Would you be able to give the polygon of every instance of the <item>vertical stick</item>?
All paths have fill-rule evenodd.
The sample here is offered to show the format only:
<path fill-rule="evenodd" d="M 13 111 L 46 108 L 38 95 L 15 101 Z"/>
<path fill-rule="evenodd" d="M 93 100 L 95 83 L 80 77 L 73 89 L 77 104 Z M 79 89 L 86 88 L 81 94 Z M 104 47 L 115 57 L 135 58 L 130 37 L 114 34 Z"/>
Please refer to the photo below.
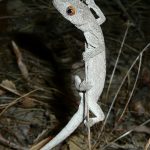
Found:
<path fill-rule="evenodd" d="M 89 150 L 91 150 L 91 132 L 89 124 L 89 114 L 88 101 L 88 97 L 87 99 L 88 95 L 87 97 L 88 92 L 87 94 L 88 91 L 86 91 L 85 96 L 85 103 L 86 117 L 87 124 L 88 136 L 88 144 Z M 86 61 L 85 63 L 85 80 L 87 83 L 88 79 L 87 73 L 88 71 L 88 66 Z"/>

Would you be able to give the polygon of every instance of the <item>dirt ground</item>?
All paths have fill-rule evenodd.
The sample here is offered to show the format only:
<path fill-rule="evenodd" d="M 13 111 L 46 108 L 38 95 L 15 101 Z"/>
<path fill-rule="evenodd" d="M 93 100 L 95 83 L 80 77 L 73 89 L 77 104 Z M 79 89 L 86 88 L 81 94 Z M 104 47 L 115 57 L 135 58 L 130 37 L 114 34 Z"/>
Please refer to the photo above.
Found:
<path fill-rule="evenodd" d="M 53 6 L 51 1 L 47 0 L 0 0 L 0 150 L 9 150 L 13 149 L 20 150 L 26 150 L 41 142 L 43 145 L 58 133 L 68 121 L 78 108 L 79 99 L 77 91 L 75 90 L 73 76 L 78 73 L 84 79 L 84 63 L 82 60 L 82 53 L 84 50 L 84 45 L 85 39 L 82 32 L 80 31 L 69 22 L 65 20 Z M 99 102 L 106 116 L 105 121 L 99 123 L 91 128 L 91 145 L 94 150 L 150 150 L 150 55 L 150 0 L 97 0 L 96 2 L 100 7 L 108 20 L 102 25 L 106 46 L 107 68 L 106 82 L 103 93 Z M 61 144 L 53 149 L 60 150 L 87 150 L 89 145 L 88 140 L 88 131 L 82 123 L 75 132 Z M 120 55 L 111 83 L 111 78 L 117 59 L 119 53 Z M 38 145 L 35 150 L 41 149 Z"/>

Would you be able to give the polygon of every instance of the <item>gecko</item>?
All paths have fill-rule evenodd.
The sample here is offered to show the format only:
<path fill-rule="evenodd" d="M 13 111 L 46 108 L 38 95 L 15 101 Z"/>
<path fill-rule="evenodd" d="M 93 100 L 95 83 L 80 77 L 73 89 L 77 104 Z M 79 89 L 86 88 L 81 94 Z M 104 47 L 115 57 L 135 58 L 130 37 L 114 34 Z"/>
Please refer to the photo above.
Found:
<path fill-rule="evenodd" d="M 50 141 L 40 150 L 49 150 L 51 149 L 60 143 L 64 140 L 79 126 L 82 121 L 84 121 L 85 125 L 93 126 L 96 123 L 104 120 L 104 114 L 97 102 L 103 90 L 105 81 L 106 73 L 106 65 L 105 50 L 105 46 L 103 34 L 100 25 L 105 21 L 105 17 L 100 9 L 93 0 L 87 0 L 83 2 L 79 0 L 53 0 L 53 4 L 54 6 L 62 15 L 65 18 L 73 24 L 79 29 L 82 31 L 85 37 L 86 41 L 85 46 L 85 50 L 83 53 L 83 59 L 85 63 L 85 77 L 84 81 L 81 81 L 80 77 L 77 75 L 75 75 L 75 85 L 78 91 L 81 98 L 78 110 L 77 111 L 65 127 Z M 89 109 L 95 116 L 96 117 L 90 118 L 87 122 L 84 115 L 87 110 L 85 109 L 84 108 L 84 97 Z M 95 17 L 91 11 L 91 9 L 93 9 L 98 17 L 99 18 L 95 18 Z"/>

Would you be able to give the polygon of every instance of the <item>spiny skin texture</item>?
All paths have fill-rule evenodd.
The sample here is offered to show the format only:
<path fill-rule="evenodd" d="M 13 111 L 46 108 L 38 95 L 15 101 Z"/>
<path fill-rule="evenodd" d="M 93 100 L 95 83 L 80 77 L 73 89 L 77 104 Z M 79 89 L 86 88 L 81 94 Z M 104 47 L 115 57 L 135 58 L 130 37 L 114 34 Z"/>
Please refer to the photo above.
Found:
<path fill-rule="evenodd" d="M 83 120 L 84 109 L 83 100 L 83 95 L 82 91 L 85 91 L 85 100 L 88 106 L 88 108 L 95 116 L 94 118 L 90 118 L 88 122 L 84 121 L 85 124 L 88 125 L 87 124 L 91 126 L 98 122 L 103 120 L 104 118 L 104 114 L 97 102 L 102 92 L 104 85 L 106 73 L 105 54 L 105 47 L 103 35 L 101 29 L 99 25 L 103 23 L 105 20 L 105 18 L 103 14 L 96 4 L 95 4 L 93 0 L 88 0 L 86 1 L 87 5 L 82 2 L 79 0 L 53 0 L 53 3 L 56 9 L 68 20 L 84 33 L 85 39 L 86 37 L 85 51 L 83 54 L 83 59 L 85 62 L 85 82 L 81 83 L 81 79 L 77 76 L 75 76 L 75 84 L 77 89 L 80 90 L 81 101 L 78 110 L 69 122 L 59 134 L 55 137 L 47 144 L 41 149 L 44 150 L 49 150 L 57 145 L 70 135 L 79 125 Z M 93 9 L 99 17 L 98 19 L 95 19 L 89 8 Z M 67 11 L 69 7 L 74 8 L 72 12 L 76 12 L 73 14 L 69 15 Z M 90 89 L 88 88 L 91 87 Z"/>

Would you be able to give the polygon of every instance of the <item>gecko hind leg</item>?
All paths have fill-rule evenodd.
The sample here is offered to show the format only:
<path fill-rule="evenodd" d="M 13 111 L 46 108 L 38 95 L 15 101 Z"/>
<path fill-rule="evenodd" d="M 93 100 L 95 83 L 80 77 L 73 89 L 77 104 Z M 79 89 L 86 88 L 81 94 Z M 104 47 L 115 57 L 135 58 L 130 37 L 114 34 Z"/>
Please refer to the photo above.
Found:
<path fill-rule="evenodd" d="M 92 103 L 88 103 L 89 110 L 97 117 L 89 118 L 89 119 L 88 123 L 87 120 L 84 120 L 84 124 L 87 126 L 91 126 L 90 127 L 94 125 L 94 124 L 104 120 L 105 117 L 103 112 L 99 105 L 97 103 L 91 102 Z"/>
<path fill-rule="evenodd" d="M 90 82 L 86 82 L 85 80 L 82 82 L 77 81 L 79 80 L 79 76 L 76 75 L 75 78 L 75 85 L 77 90 L 81 92 L 85 92 L 91 89 L 92 87 L 91 83 Z M 80 80 L 81 80 L 81 79 L 80 78 Z"/>
<path fill-rule="evenodd" d="M 81 83 L 79 86 L 79 90 L 82 91 L 87 91 L 91 89 L 92 87 L 91 83 L 90 82 L 86 82 L 85 80 L 82 82 Z"/>

